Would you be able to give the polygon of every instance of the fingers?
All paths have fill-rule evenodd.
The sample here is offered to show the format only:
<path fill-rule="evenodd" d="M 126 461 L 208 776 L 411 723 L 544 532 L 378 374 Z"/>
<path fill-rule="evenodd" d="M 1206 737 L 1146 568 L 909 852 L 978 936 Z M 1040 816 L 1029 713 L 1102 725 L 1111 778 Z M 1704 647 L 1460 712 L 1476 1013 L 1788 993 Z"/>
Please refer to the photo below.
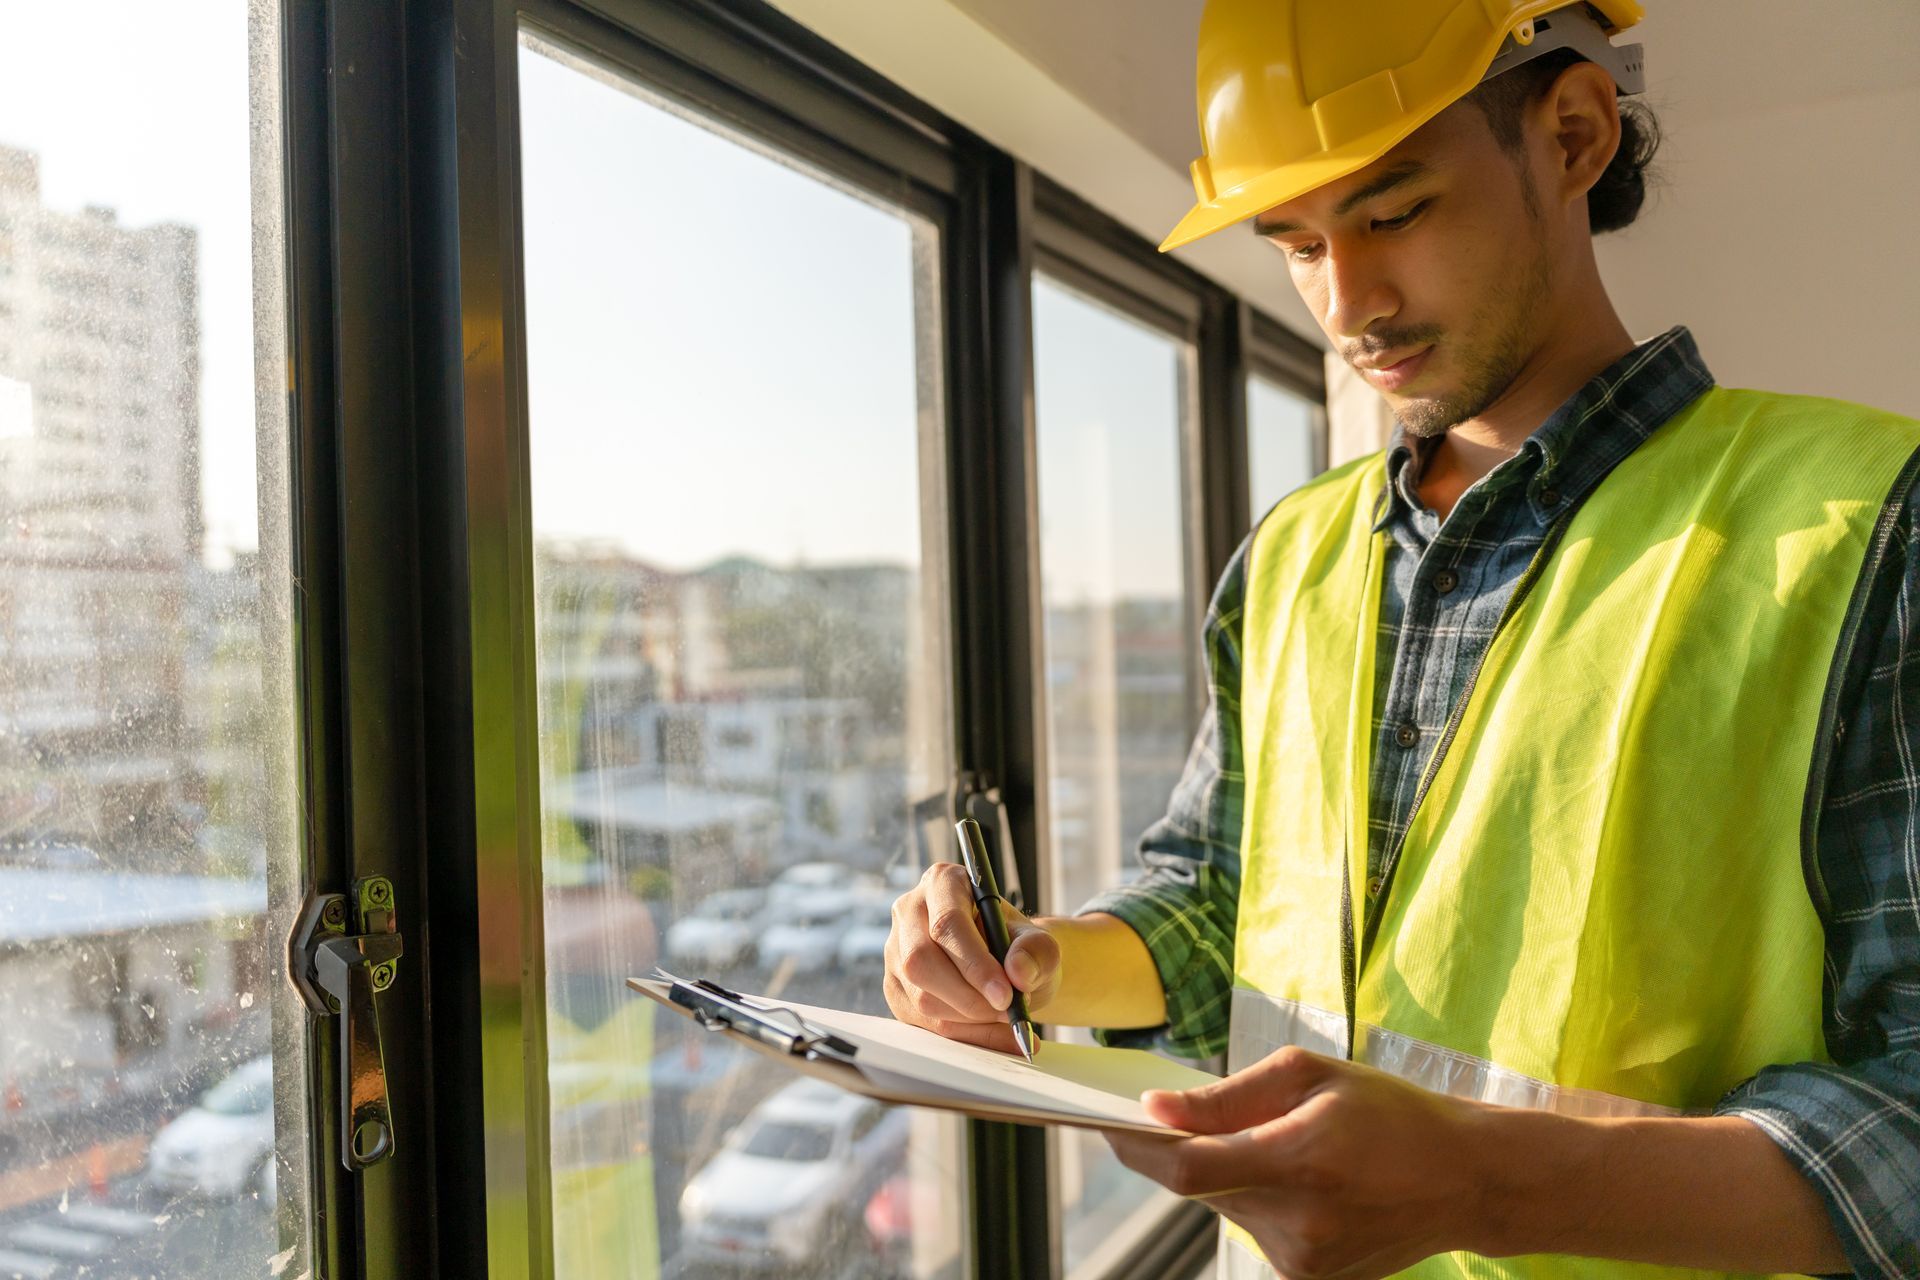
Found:
<path fill-rule="evenodd" d="M 1124 1166 L 1153 1180 L 1176 1194 L 1189 1198 L 1227 1196 L 1254 1188 L 1270 1189 L 1290 1181 L 1286 1153 L 1290 1145 L 1279 1135 L 1241 1133 L 1172 1139 L 1142 1134 L 1110 1132 L 1105 1136 Z"/>
<path fill-rule="evenodd" d="M 1289 1113 L 1329 1078 L 1331 1060 L 1295 1047 L 1286 1047 L 1240 1071 L 1200 1088 L 1182 1091 L 1147 1091 L 1140 1100 L 1150 1116 L 1159 1123 L 1201 1134 L 1221 1134 L 1242 1131 Z"/>
<path fill-rule="evenodd" d="M 1014 992 L 1005 970 L 993 960 L 982 935 L 966 872 L 957 864 L 937 864 L 927 870 L 919 885 L 896 901 L 886 950 L 886 998 L 897 1019 L 955 1038 L 1010 1050 L 1014 1047 L 1004 1014 Z M 1047 989 L 1059 967 L 1057 942 L 1023 916 L 1008 909 L 1009 927 L 1021 936 L 1024 960 L 1040 972 L 1035 990 Z M 960 1027 L 998 1029 L 957 1032 Z"/>
<path fill-rule="evenodd" d="M 946 1038 L 973 1044 L 1011 1054 L 1020 1052 L 1004 1015 L 994 1015 L 993 1020 L 979 1021 L 967 1019 L 933 996 L 910 993 L 890 972 L 884 980 L 888 1005 L 901 1021 L 922 1027 Z"/>
<path fill-rule="evenodd" d="M 942 952 L 964 981 L 984 998 L 994 1011 L 1005 1010 L 1013 994 L 1004 970 L 991 956 L 981 931 L 968 877 L 959 864 L 945 863 L 929 867 L 920 884 L 924 893 L 927 935 Z M 965 1007 L 941 991 L 941 995 L 957 1008 Z"/>

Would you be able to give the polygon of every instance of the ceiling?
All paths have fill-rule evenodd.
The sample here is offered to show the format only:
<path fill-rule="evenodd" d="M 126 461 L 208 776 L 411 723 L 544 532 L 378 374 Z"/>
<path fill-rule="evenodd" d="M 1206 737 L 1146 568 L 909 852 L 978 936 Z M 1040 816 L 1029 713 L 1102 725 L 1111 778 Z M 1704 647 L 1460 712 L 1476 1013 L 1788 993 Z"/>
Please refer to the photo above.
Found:
<path fill-rule="evenodd" d="M 1833 0 L 1813 5 L 1799 0 L 1646 0 L 1650 14 L 1634 37 L 1646 44 L 1651 103 L 1683 121 L 1802 106 L 1824 100 L 1920 85 L 1920 4 L 1913 0 Z M 951 0 L 1019 51 L 1055 81 L 1182 173 L 1199 150 L 1192 82 L 1201 0 Z"/>

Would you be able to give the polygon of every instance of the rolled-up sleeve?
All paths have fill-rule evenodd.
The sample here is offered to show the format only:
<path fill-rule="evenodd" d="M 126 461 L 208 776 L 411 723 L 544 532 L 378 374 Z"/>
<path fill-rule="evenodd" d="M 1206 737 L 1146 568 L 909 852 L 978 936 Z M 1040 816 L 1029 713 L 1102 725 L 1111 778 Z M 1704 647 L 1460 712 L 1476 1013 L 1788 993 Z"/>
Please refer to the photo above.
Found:
<path fill-rule="evenodd" d="M 1856 1276 L 1881 1278 L 1920 1276 L 1920 649 L 1913 620 L 1920 605 L 1920 559 L 1914 543 L 1914 498 L 1910 497 L 1882 564 L 1874 571 L 1862 616 L 1859 648 L 1849 661 L 1815 849 L 1820 882 L 1811 886 L 1826 934 L 1826 1040 L 1832 1063 L 1785 1064 L 1767 1068 L 1723 1098 L 1717 1112 L 1744 1115 L 1772 1138 L 1821 1194 Z"/>
<path fill-rule="evenodd" d="M 1166 814 L 1143 833 L 1138 852 L 1144 869 L 1136 879 L 1093 897 L 1078 913 L 1107 912 L 1119 917 L 1141 936 L 1154 960 L 1165 994 L 1168 1022 L 1156 1028 L 1098 1030 L 1095 1034 L 1102 1044 L 1154 1048 L 1186 1058 L 1203 1059 L 1224 1052 L 1226 1047 L 1240 874 L 1241 817 L 1244 791 L 1239 712 L 1241 623 L 1247 544 L 1242 543 L 1215 589 L 1203 634 L 1208 677 L 1209 700 Z"/>

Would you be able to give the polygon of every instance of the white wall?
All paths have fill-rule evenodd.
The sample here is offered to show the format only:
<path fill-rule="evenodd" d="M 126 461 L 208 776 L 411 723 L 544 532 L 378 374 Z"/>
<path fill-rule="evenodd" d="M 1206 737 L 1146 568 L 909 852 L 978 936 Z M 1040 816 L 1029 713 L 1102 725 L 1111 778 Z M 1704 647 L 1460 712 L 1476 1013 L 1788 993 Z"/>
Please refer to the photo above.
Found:
<path fill-rule="evenodd" d="M 1920 47 L 1914 48 L 1914 84 L 1903 89 L 1727 116 L 1710 115 L 1695 101 L 1653 102 L 1669 134 L 1663 153 L 1668 183 L 1636 226 L 1596 241 L 1604 277 L 1631 332 L 1642 338 L 1679 322 L 1691 327 L 1713 372 L 1723 384 L 1841 397 L 1920 417 L 1920 382 L 1914 371 L 1920 342 Z"/>
<path fill-rule="evenodd" d="M 1906 373 L 1920 336 L 1920 111 L 1920 1 L 1860 0 L 1812 7 L 1797 0 L 1651 0 L 1649 16 L 1633 35 L 1646 43 L 1651 101 L 1667 130 L 1666 187 L 1635 229 L 1599 240 L 1602 269 L 1630 331 L 1644 338 L 1676 322 L 1690 325 L 1716 375 L 1726 384 L 1837 396 L 1920 416 L 1920 383 Z M 1198 147 L 1190 78 L 1200 0 L 775 0 L 783 9 L 951 115 L 1157 240 L 1190 198 L 1183 169 Z M 1247 238 L 1225 235 L 1206 240 L 1180 256 L 1263 306 L 1317 345 L 1326 346 L 1279 268 Z M 1386 417 L 1362 404 L 1337 370 L 1336 455 L 1378 433 Z"/>

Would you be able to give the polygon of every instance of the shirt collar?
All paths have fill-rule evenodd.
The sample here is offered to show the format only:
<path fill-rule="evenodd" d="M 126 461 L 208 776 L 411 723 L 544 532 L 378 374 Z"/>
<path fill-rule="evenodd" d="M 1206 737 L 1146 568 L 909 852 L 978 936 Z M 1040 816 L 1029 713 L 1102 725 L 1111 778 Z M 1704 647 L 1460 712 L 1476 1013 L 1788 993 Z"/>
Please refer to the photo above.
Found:
<path fill-rule="evenodd" d="M 1682 324 L 1640 344 L 1584 384 L 1543 422 L 1523 443 L 1514 465 L 1502 464 L 1480 482 L 1500 487 L 1528 471 L 1526 498 L 1531 512 L 1542 527 L 1583 499 L 1631 452 L 1714 383 L 1689 330 Z M 1412 511 L 1412 489 L 1434 441 L 1409 436 L 1397 424 L 1387 456 L 1387 484 L 1375 529 L 1382 529 L 1396 516 Z"/>

